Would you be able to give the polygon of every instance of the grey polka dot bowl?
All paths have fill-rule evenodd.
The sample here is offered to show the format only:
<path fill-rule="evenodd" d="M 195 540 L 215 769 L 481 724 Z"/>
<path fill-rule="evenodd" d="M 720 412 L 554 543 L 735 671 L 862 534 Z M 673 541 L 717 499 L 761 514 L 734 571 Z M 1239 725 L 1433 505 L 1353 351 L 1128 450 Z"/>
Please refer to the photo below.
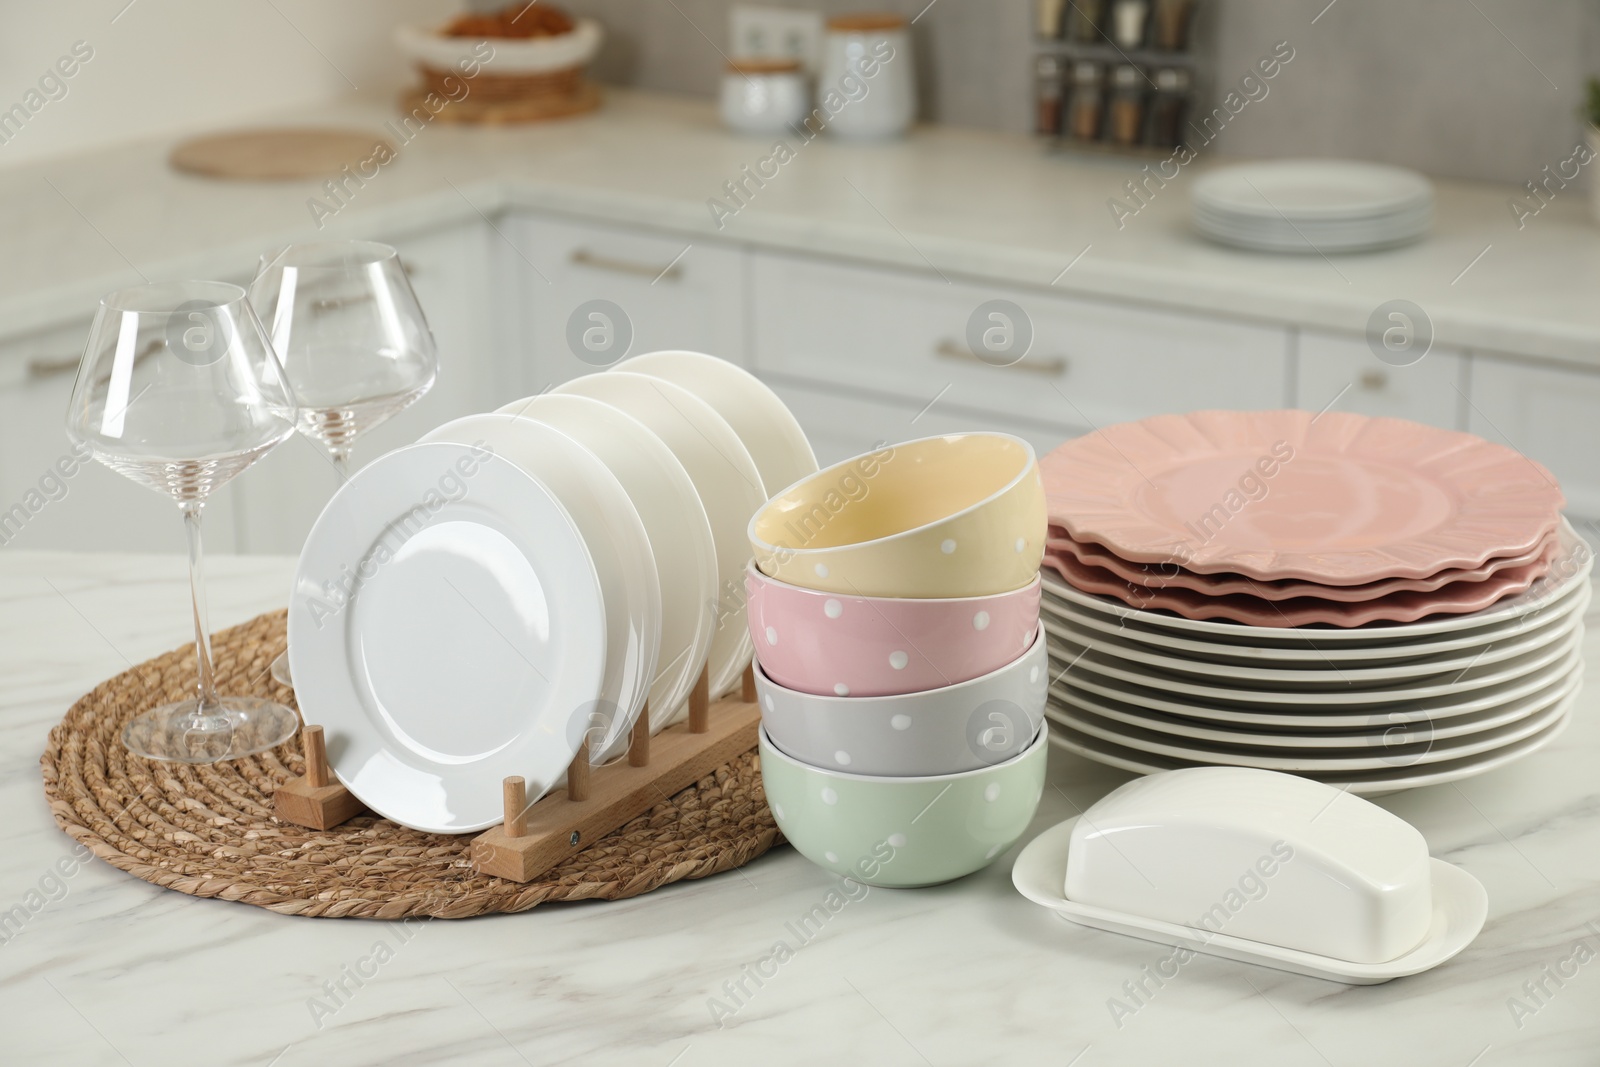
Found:
<path fill-rule="evenodd" d="M 985 675 L 1016 659 L 1034 640 L 1040 613 L 1039 577 L 1014 590 L 989 596 L 953 598 L 890 598 L 853 596 L 795 586 L 764 575 L 751 564 L 746 573 L 747 616 L 754 645 L 764 670 L 777 684 L 806 693 L 839 696 L 879 696 L 916 692 L 949 686 Z"/>
<path fill-rule="evenodd" d="M 879 888 L 911 888 L 947 882 L 984 868 L 1022 835 L 1034 815 L 1044 785 L 1047 762 L 1047 727 L 1043 727 L 1019 755 L 996 765 L 962 773 L 917 777 L 890 777 L 853 774 L 810 766 L 780 751 L 764 727 L 760 737 L 760 757 L 766 798 L 785 837 L 808 859 L 833 873 Z"/>
<path fill-rule="evenodd" d="M 782 687 L 767 674 L 758 656 L 755 675 L 763 725 L 776 745 L 790 757 L 815 767 L 865 775 L 920 776 L 954 773 L 994 766 L 1020 754 L 1032 743 L 1043 722 L 1049 682 L 1048 654 L 1042 628 L 1036 625 L 1029 648 L 1001 669 L 955 685 L 914 693 L 873 697 L 816 695 Z"/>

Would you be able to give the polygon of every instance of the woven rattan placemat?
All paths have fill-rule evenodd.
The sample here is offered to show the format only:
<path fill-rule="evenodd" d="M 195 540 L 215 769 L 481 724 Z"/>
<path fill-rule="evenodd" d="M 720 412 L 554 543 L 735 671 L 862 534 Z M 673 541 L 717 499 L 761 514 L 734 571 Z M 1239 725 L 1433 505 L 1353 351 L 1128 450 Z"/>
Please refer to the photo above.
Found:
<path fill-rule="evenodd" d="M 473 835 L 451 836 L 417 832 L 367 814 L 326 832 L 280 822 L 273 815 L 273 793 L 279 784 L 305 771 L 298 738 L 260 756 L 205 767 L 153 762 L 131 755 L 119 741 L 123 722 L 144 709 L 192 695 L 196 667 L 190 646 L 159 656 L 107 681 L 79 700 L 53 730 L 41 761 L 46 795 L 59 827 L 112 865 L 149 882 L 195 896 L 235 900 L 291 915 L 393 919 L 414 915 L 452 918 L 525 911 L 545 902 L 628 898 L 672 882 L 725 872 L 759 856 L 781 840 L 762 789 L 756 752 L 748 753 L 608 835 L 533 883 L 521 884 L 475 873 L 468 862 Z M 214 650 L 219 688 L 224 694 L 264 696 L 291 703 L 293 694 L 270 680 L 269 663 L 284 646 L 285 613 L 279 610 L 215 635 Z"/>

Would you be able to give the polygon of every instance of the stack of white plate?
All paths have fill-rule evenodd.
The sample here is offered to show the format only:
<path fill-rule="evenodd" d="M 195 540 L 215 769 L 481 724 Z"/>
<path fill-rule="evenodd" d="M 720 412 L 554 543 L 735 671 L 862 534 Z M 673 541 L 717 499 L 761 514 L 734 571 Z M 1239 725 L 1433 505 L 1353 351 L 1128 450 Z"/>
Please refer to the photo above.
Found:
<path fill-rule="evenodd" d="M 298 705 L 306 722 L 324 726 L 330 763 L 337 776 L 369 809 L 414 829 L 447 834 L 482 830 L 502 820 L 502 779 L 522 775 L 531 801 L 556 785 L 580 751 L 597 763 L 620 754 L 646 705 L 654 732 L 680 717 L 703 668 L 714 698 L 736 685 L 752 654 L 743 598 L 747 522 L 769 495 L 818 468 L 805 434 L 782 402 L 754 377 L 727 362 L 698 353 L 664 352 L 642 356 L 491 413 L 456 420 L 364 467 L 339 489 L 313 527 L 302 552 L 289 608 L 289 657 Z"/>
<path fill-rule="evenodd" d="M 1399 167 L 1341 160 L 1291 160 L 1225 167 L 1208 173 L 1197 180 L 1192 191 L 1195 227 L 1204 236 L 1232 246 L 1273 252 L 1314 253 L 1366 251 L 1404 244 L 1426 235 L 1433 217 L 1433 187 L 1422 175 Z"/>

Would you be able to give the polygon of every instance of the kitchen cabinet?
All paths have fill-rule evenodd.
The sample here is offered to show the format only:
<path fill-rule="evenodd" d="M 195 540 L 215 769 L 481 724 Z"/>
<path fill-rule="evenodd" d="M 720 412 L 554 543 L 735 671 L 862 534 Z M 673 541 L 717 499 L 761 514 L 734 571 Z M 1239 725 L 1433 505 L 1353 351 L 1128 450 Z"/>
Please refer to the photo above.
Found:
<path fill-rule="evenodd" d="M 1448 429 L 1465 429 L 1466 359 L 1459 351 L 1435 345 L 1421 359 L 1407 366 L 1394 366 L 1379 360 L 1363 338 L 1305 330 L 1298 333 L 1295 406 L 1313 411 L 1330 410 L 1354 412 L 1367 415 L 1404 418 Z"/>
<path fill-rule="evenodd" d="M 853 395 L 791 379 L 766 376 L 764 380 L 790 408 L 810 439 L 820 465 L 826 466 L 891 443 L 948 433 L 979 430 L 1007 432 L 1029 441 L 1040 456 L 1060 444 L 1074 433 L 993 413 L 974 412 L 943 401 L 926 407 L 892 398 Z"/>
<path fill-rule="evenodd" d="M 171 499 L 135 483 L 91 459 L 79 462 L 66 435 L 65 420 L 77 367 L 91 325 L 88 318 L 0 343 L 0 546 L 17 549 L 182 552 L 183 536 L 179 511 Z M 236 552 L 235 489 L 226 486 L 214 493 L 205 510 L 204 534 L 209 551 Z"/>
<path fill-rule="evenodd" d="M 1515 449 L 1545 465 L 1559 481 L 1567 499 L 1568 512 L 1579 519 L 1580 532 L 1593 542 L 1600 534 L 1591 520 L 1600 520 L 1600 419 L 1600 374 L 1549 364 L 1524 363 L 1499 356 L 1472 354 L 1469 426 L 1472 432 Z"/>
<path fill-rule="evenodd" d="M 742 248 L 699 238 L 693 240 L 604 225 L 518 213 L 496 223 L 503 238 L 495 253 L 518 282 L 514 306 L 523 338 L 518 369 L 529 394 L 614 363 L 623 357 L 663 349 L 691 349 L 744 363 L 744 277 Z"/>
<path fill-rule="evenodd" d="M 1288 403 L 1286 330 L 1258 325 L 1021 290 L 995 290 L 924 274 L 789 254 L 758 252 L 751 255 L 753 363 L 761 371 L 839 388 L 895 395 L 920 407 L 939 397 L 957 397 L 963 407 L 1080 431 L 1161 413 L 1206 408 L 1271 409 Z M 1012 344 L 1031 324 L 1032 342 L 1021 360 L 1006 366 L 978 358 L 968 341 L 969 323 L 977 312 L 979 329 L 1012 332 Z M 983 306 L 996 299 L 1014 303 L 1025 319 L 997 308 Z"/>
<path fill-rule="evenodd" d="M 503 335 L 495 326 L 489 242 L 493 231 L 481 223 L 383 238 L 398 249 L 437 343 L 439 370 L 434 387 L 416 404 L 380 425 L 356 442 L 352 464 L 357 467 L 395 448 L 411 443 L 430 429 L 453 419 L 494 409 L 518 395 L 510 369 L 513 363 Z M 240 552 L 298 554 L 314 521 L 341 481 L 323 446 L 297 434 L 239 477 L 239 548 Z"/>

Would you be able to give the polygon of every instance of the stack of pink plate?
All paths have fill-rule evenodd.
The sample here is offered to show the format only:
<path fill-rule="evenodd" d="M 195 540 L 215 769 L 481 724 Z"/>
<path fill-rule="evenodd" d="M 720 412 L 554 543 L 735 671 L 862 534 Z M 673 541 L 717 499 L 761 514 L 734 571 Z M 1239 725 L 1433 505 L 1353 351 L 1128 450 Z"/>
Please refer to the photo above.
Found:
<path fill-rule="evenodd" d="M 1053 666 L 1052 740 L 1093 759 L 1141 772 L 1209 763 L 1292 771 L 1364 792 L 1390 791 L 1478 774 L 1538 749 L 1563 729 L 1582 675 L 1579 653 L 1593 554 L 1561 518 L 1562 493 L 1547 469 L 1510 449 L 1476 437 L 1404 421 L 1340 413 L 1207 411 L 1118 425 L 1067 443 L 1040 461 L 1051 513 L 1043 610 Z"/>

